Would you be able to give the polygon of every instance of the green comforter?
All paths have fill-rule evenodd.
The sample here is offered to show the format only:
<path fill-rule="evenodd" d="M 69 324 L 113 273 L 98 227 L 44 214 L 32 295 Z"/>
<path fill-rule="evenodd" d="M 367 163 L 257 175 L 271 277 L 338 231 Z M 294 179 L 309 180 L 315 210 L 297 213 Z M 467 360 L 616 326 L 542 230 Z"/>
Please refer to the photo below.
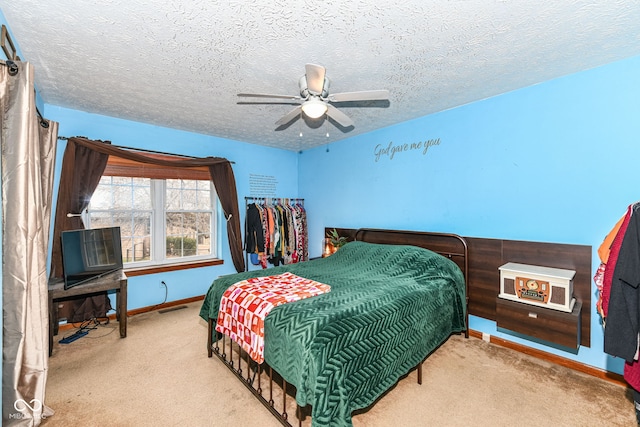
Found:
<path fill-rule="evenodd" d="M 367 407 L 448 338 L 451 333 L 465 330 L 465 287 L 463 274 L 453 261 L 430 251 L 412 246 L 401 246 L 351 242 L 329 257 L 306 262 L 220 277 L 214 281 L 205 298 L 200 314 L 203 319 L 216 318 L 221 296 L 230 285 L 249 277 L 268 276 L 288 272 L 332 286 L 329 293 L 274 308 L 265 320 L 265 361 L 297 389 L 296 400 L 301 406 L 312 405 L 312 426 L 351 426 L 351 412 Z"/>

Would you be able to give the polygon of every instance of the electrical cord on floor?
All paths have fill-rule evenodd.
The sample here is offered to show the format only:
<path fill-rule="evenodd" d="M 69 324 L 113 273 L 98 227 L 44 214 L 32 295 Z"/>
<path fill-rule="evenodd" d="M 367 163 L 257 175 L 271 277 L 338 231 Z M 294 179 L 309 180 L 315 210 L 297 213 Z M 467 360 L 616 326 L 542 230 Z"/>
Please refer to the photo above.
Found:
<path fill-rule="evenodd" d="M 110 324 L 110 319 L 107 317 L 103 318 L 93 318 L 88 321 L 87 329 L 96 330 L 101 327 L 104 328 L 109 329 L 109 331 L 100 335 L 96 336 L 91 336 L 87 335 L 88 338 L 95 338 L 93 339 L 101 338 L 110 334 L 115 331 L 116 327 L 114 326 L 106 326 Z M 91 327 L 88 325 L 94 325 Z"/>
<path fill-rule="evenodd" d="M 109 317 L 98 318 L 94 318 L 80 322 L 78 326 L 76 322 L 71 324 L 76 329 L 71 333 L 63 337 L 63 339 L 70 337 L 74 335 L 86 331 L 99 329 L 97 328 L 101 326 L 106 328 L 110 321 Z M 161 283 L 165 289 L 165 294 L 164 299 L 161 303 L 157 304 L 151 308 L 153 310 L 163 305 L 167 302 L 168 296 L 168 288 L 167 284 L 162 280 Z M 110 332 L 97 336 L 90 336 L 87 334 L 83 335 L 84 337 L 93 338 L 101 338 L 110 334 L 115 331 L 116 327 L 112 326 L 108 328 Z"/>
<path fill-rule="evenodd" d="M 85 331 L 96 330 L 100 327 L 109 329 L 109 332 L 96 336 L 91 336 L 87 334 L 82 337 L 91 338 L 101 338 L 110 334 L 116 329 L 115 326 L 106 327 L 110 324 L 110 320 L 107 316 L 103 318 L 94 318 L 80 322 L 79 324 L 73 323 L 71 324 L 76 328 L 73 332 L 69 334 L 64 336 L 63 339 Z"/>
<path fill-rule="evenodd" d="M 71 324 L 78 330 L 84 331 L 85 330 L 93 330 L 98 328 L 98 326 L 105 325 L 109 324 L 109 317 L 99 318 L 95 317 L 81 322 L 80 321 L 79 326 L 76 322 Z"/>

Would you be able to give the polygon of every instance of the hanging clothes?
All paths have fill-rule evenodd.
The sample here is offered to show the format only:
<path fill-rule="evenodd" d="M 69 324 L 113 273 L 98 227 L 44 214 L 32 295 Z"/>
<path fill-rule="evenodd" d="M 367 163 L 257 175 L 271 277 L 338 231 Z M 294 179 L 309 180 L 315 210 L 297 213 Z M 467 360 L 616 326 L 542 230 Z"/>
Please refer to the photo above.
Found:
<path fill-rule="evenodd" d="M 625 214 L 616 224 L 606 237 L 598 250 L 601 263 L 594 279 L 597 285 L 599 292 L 597 305 L 598 311 L 605 322 L 607 316 L 610 293 L 614 270 L 625 233 L 631 216 L 633 205 L 630 205 Z"/>
<path fill-rule="evenodd" d="M 264 235 L 262 225 L 261 212 L 256 204 L 251 204 L 247 206 L 246 223 L 245 246 L 245 250 L 249 253 L 254 253 L 258 254 L 264 251 Z"/>
<path fill-rule="evenodd" d="M 296 228 L 296 248 L 299 260 L 309 260 L 308 249 L 307 217 L 307 215 L 304 206 L 300 204 L 295 205 L 294 225 Z"/>
<path fill-rule="evenodd" d="M 245 234 L 245 248 L 247 255 L 251 257 L 254 265 L 260 264 L 263 268 L 267 268 L 267 264 L 278 266 L 282 264 L 290 264 L 308 260 L 306 213 L 300 199 L 293 199 L 296 203 L 290 203 L 290 199 L 257 199 L 247 197 L 247 208 Z"/>
<path fill-rule="evenodd" d="M 605 258 L 601 295 L 602 313 L 604 317 L 604 351 L 608 354 L 625 359 L 624 377 L 628 384 L 637 391 L 640 390 L 640 364 L 638 357 L 640 326 L 640 203 L 629 206 L 625 215 L 613 228 L 619 228 L 610 244 L 608 256 L 601 256 L 601 260 Z"/>

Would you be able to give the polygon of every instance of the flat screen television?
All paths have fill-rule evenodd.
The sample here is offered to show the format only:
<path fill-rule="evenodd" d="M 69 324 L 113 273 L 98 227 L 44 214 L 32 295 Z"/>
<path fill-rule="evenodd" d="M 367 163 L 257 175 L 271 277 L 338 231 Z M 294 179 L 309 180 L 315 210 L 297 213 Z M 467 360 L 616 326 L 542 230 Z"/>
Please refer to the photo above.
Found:
<path fill-rule="evenodd" d="M 66 289 L 83 284 L 88 281 L 123 268 L 120 227 L 103 228 L 62 231 L 62 250 L 64 277 L 64 288 Z"/>

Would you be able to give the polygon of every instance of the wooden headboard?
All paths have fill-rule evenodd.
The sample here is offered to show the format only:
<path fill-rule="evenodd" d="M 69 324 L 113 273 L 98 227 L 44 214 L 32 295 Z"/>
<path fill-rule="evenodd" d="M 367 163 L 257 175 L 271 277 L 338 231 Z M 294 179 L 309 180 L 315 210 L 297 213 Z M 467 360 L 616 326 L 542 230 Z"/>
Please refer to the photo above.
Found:
<path fill-rule="evenodd" d="M 469 254 L 464 258 L 468 268 L 461 265 L 461 257 L 451 257 L 461 268 L 465 275 L 467 283 L 468 314 L 496 321 L 496 301 L 500 288 L 500 276 L 498 268 L 508 262 L 527 264 L 574 270 L 576 274 L 574 278 L 574 295 L 577 300 L 582 301 L 580 345 L 590 347 L 591 305 L 591 273 L 592 247 L 587 245 L 579 245 L 466 237 L 449 234 L 412 231 L 336 228 L 339 234 L 350 240 L 360 240 L 374 243 L 407 244 L 426 248 L 448 256 L 445 252 L 458 252 L 461 247 L 460 238 Z M 328 226 L 325 230 L 325 235 L 334 228 Z"/>

